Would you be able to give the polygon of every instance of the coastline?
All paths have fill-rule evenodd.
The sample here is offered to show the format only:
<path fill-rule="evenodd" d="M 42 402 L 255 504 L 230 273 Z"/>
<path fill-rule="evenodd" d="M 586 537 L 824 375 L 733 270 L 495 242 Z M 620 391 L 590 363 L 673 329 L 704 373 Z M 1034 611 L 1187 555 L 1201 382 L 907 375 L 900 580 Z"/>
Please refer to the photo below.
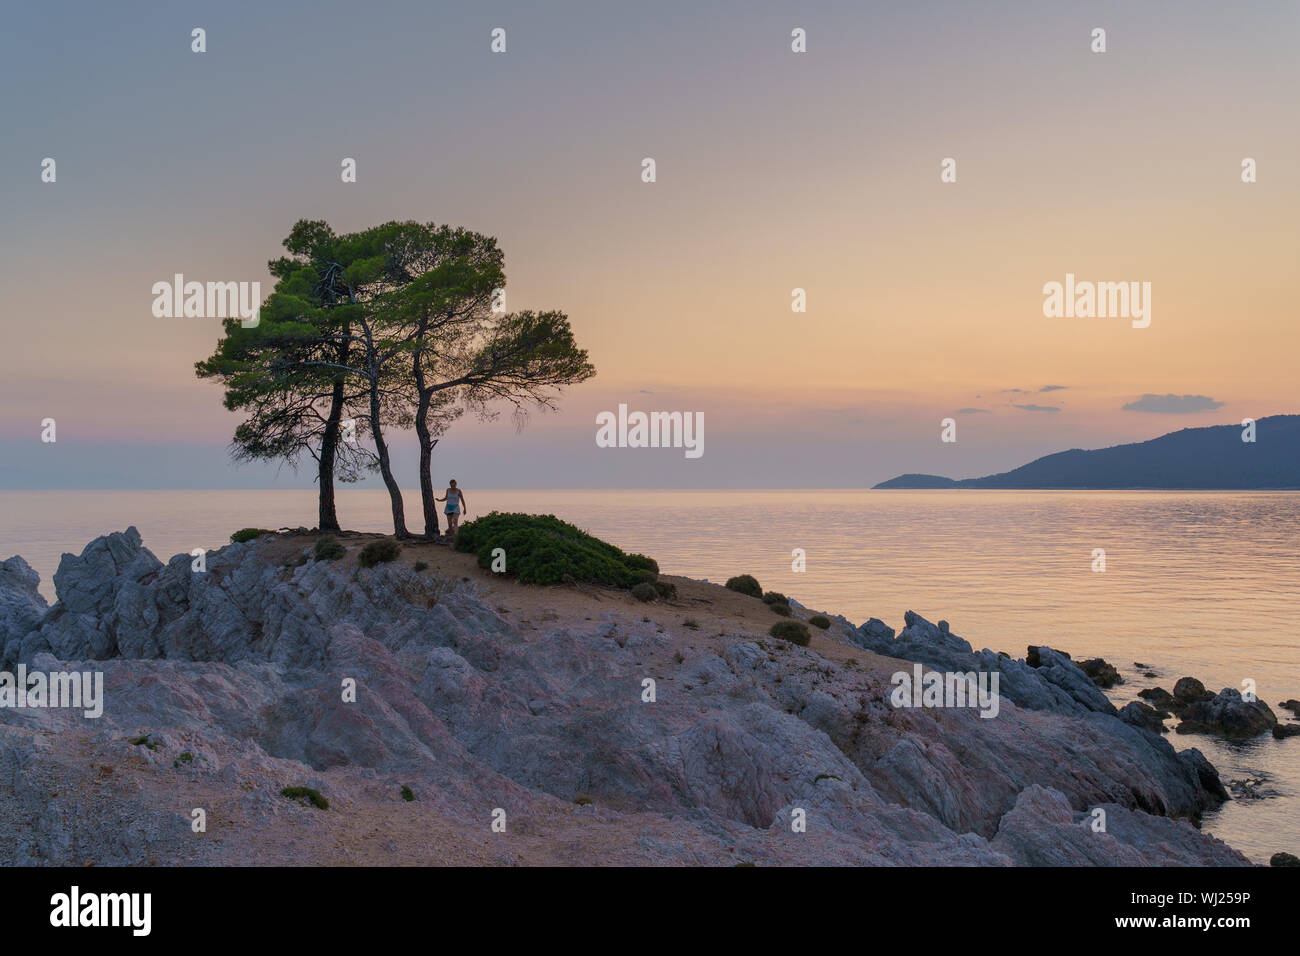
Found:
<path fill-rule="evenodd" d="M 62 602 L 48 611 L 17 563 L 5 563 L 5 660 L 53 670 L 94 659 L 105 674 L 109 706 L 97 724 L 54 710 L 0 710 L 0 747 L 60 778 L 59 794 L 84 793 L 102 772 L 133 782 L 110 813 L 141 815 L 154 823 L 129 845 L 98 838 L 107 823 L 70 814 L 74 796 L 50 804 L 72 836 L 61 842 L 23 822 L 42 793 L 15 779 L 4 857 L 70 862 L 78 852 L 105 862 L 239 862 L 249 841 L 194 840 L 175 807 L 174 788 L 214 804 L 285 862 L 461 862 L 1058 865 L 1246 865 L 1245 857 L 1189 822 L 1227 796 L 1207 760 L 1120 720 L 1108 699 L 1064 656 L 1042 647 L 1038 667 L 983 650 L 911 612 L 898 637 L 836 617 L 803 648 L 766 636 L 774 617 L 764 604 L 716 585 L 664 575 L 678 590 L 672 601 L 643 604 L 621 592 L 589 587 L 538 588 L 495 577 L 444 545 L 411 543 L 391 565 L 356 567 L 357 538 L 339 563 L 310 560 L 312 534 L 285 534 L 211 551 L 203 574 L 193 573 L 189 554 L 162 565 L 130 530 L 93 541 L 79 557 L 66 556 L 56 582 Z M 913 661 L 938 670 L 996 670 L 1001 677 L 1002 711 L 990 721 L 967 708 L 899 709 L 888 705 L 889 678 Z M 346 817 L 362 811 L 391 835 L 403 832 L 412 813 L 444 837 L 447 859 L 414 859 L 401 839 L 362 840 Z M 473 847 L 497 808 L 522 823 L 522 835 L 483 857 Z M 299 784 L 330 796 L 330 811 L 301 807 L 278 793 Z M 342 701 L 338 688 L 350 675 L 361 691 L 354 702 Z M 22 589 L 30 599 L 22 621 L 13 612 Z M 396 796 L 402 785 L 413 789 L 414 803 Z M 795 810 L 812 824 L 793 831 Z M 1099 808 L 1110 823 L 1094 830 Z M 642 700 L 648 678 L 656 699 Z"/>

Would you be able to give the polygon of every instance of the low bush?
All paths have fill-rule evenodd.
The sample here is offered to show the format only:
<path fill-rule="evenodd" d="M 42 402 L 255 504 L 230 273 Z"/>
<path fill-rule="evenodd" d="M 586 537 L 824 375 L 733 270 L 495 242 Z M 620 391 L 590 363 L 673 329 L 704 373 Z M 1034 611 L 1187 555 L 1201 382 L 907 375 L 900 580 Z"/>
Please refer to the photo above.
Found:
<path fill-rule="evenodd" d="M 429 565 L 423 561 L 416 561 L 412 569 L 417 572 L 422 572 L 428 569 Z"/>
<path fill-rule="evenodd" d="M 658 575 L 660 570 L 657 561 L 644 555 L 637 553 L 625 554 L 625 560 L 631 567 Z"/>
<path fill-rule="evenodd" d="M 401 554 L 401 547 L 395 540 L 386 538 L 369 543 L 363 547 L 358 556 L 358 563 L 363 567 L 370 568 L 382 563 L 392 562 Z"/>
<path fill-rule="evenodd" d="M 809 618 L 808 623 L 820 629 L 826 630 L 829 629 L 831 623 L 829 619 L 823 615 L 814 615 Z"/>
<path fill-rule="evenodd" d="M 767 606 L 775 613 L 784 617 L 792 617 L 792 610 L 788 603 L 771 603 Z"/>
<path fill-rule="evenodd" d="M 763 594 L 762 588 L 753 576 L 744 574 L 730 578 L 724 586 L 729 589 L 752 597 L 761 598 Z"/>
<path fill-rule="evenodd" d="M 655 581 L 652 585 L 655 589 L 659 598 L 666 601 L 673 600 L 677 597 L 677 589 L 673 583 L 661 581 Z"/>
<path fill-rule="evenodd" d="M 403 785 L 400 792 L 401 797 L 404 801 L 411 802 L 415 800 L 415 794 L 409 786 Z"/>
<path fill-rule="evenodd" d="M 323 535 L 317 540 L 314 553 L 317 561 L 341 559 L 346 554 L 346 550 L 334 535 Z"/>
<path fill-rule="evenodd" d="M 788 604 L 789 600 L 785 595 L 779 592 L 769 591 L 762 595 L 762 600 L 768 604 Z"/>
<path fill-rule="evenodd" d="M 276 534 L 277 532 L 265 529 L 253 528 L 240 529 L 231 535 L 231 539 L 232 543 L 244 543 L 262 536 Z"/>
<path fill-rule="evenodd" d="M 321 810 L 327 810 L 329 805 L 327 800 L 314 788 L 303 786 L 290 786 L 282 789 L 281 795 L 291 799 L 304 799 L 313 806 Z"/>
<path fill-rule="evenodd" d="M 632 587 L 630 590 L 633 597 L 642 602 L 649 602 L 655 600 L 658 596 L 658 592 L 653 583 L 647 582 L 640 582 Z"/>
<path fill-rule="evenodd" d="M 775 638 L 781 639 L 800 646 L 807 646 L 810 642 L 811 636 L 806 624 L 793 620 L 784 620 L 776 623 L 769 629 L 769 635 Z"/>
<path fill-rule="evenodd" d="M 476 554 L 480 568 L 491 569 L 494 549 L 504 549 L 508 573 L 525 583 L 544 585 L 581 582 L 629 589 L 639 585 L 652 586 L 659 567 L 654 560 L 639 554 L 630 554 L 553 516 L 494 512 L 460 526 L 455 545 L 457 550 Z"/>

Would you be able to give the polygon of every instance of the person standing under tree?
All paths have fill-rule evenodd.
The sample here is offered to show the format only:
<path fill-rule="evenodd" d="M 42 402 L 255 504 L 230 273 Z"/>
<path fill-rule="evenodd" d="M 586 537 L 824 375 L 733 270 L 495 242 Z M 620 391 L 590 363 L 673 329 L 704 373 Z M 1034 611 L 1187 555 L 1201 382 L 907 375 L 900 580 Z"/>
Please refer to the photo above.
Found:
<path fill-rule="evenodd" d="M 457 486 L 456 479 L 451 479 L 444 498 L 436 498 L 435 501 L 441 502 L 446 501 L 444 512 L 448 519 L 448 535 L 454 537 L 457 531 L 458 519 L 463 510 L 467 514 L 467 507 L 464 495 Z"/>

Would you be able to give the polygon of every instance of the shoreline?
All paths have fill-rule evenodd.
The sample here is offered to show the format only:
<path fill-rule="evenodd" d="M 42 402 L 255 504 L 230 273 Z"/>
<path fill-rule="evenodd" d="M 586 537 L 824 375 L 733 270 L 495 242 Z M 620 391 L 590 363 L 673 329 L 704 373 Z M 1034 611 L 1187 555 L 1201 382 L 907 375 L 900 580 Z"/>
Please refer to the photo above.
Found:
<path fill-rule="evenodd" d="M 1245 857 L 1185 822 L 1218 805 L 1223 786 L 1207 761 L 1120 720 L 1108 699 L 1063 655 L 1043 647 L 1039 667 L 981 651 L 911 612 L 898 638 L 836 616 L 802 648 L 765 634 L 778 617 L 763 603 L 713 584 L 665 575 L 678 591 L 671 601 L 638 602 L 623 592 L 580 586 L 542 588 L 495 577 L 445 545 L 411 543 L 393 563 L 357 568 L 353 548 L 339 563 L 311 560 L 312 535 L 279 535 L 213 551 L 201 576 L 183 554 L 162 565 L 130 530 L 93 541 L 60 569 L 61 611 L 41 610 L 36 636 L 7 641 L 5 656 L 42 666 L 106 655 L 106 721 L 88 730 L 53 712 L 0 712 L 0 745 L 57 764 L 62 746 L 95 753 L 139 785 L 128 802 L 151 806 L 167 786 L 205 789 L 285 854 L 324 852 L 277 793 L 294 782 L 325 792 L 332 807 L 353 803 L 389 820 L 375 781 L 405 779 L 454 844 L 468 853 L 485 799 L 511 803 L 524 817 L 548 820 L 518 849 L 520 862 L 580 862 L 557 847 L 556 834 L 592 824 L 590 862 L 722 863 L 742 851 L 760 863 L 1027 865 L 1245 864 Z M 971 660 L 1001 675 L 1002 710 L 992 721 L 961 710 L 897 710 L 886 703 L 889 679 L 909 653 L 931 668 L 964 671 Z M 173 826 L 139 852 L 193 853 L 194 843 Z M 350 705 L 334 699 L 343 670 L 355 671 L 362 698 Z M 41 854 L 61 852 L 21 825 L 13 838 Z M 1112 822 L 1109 833 L 1091 831 L 1084 818 L 1100 808 Z M 812 830 L 790 831 L 795 809 L 817 824 Z M 227 844 L 222 859 L 262 863 Z M 33 750 L 32 730 L 52 741 L 53 752 Z M 88 784 L 64 764 L 70 793 Z M 643 680 L 652 680 L 660 696 L 643 702 Z M 80 821 L 68 820 L 80 839 L 95 840 Z M 144 734 L 157 747 L 130 744 Z"/>

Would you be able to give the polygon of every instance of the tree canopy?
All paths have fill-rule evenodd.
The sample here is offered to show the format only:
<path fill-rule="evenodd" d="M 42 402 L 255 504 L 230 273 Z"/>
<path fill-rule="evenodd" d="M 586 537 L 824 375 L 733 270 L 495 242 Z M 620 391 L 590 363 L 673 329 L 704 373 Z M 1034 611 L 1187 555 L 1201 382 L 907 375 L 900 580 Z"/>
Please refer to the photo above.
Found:
<path fill-rule="evenodd" d="M 212 356 L 196 364 L 196 374 L 222 382 L 226 408 L 246 414 L 235 431 L 231 452 L 236 461 L 277 460 L 294 465 L 305 451 L 317 462 L 320 530 L 338 530 L 333 480 L 351 481 L 378 469 L 390 494 L 395 536 L 408 537 L 400 488 L 393 471 L 387 432 L 413 427 L 418 445 L 424 534 L 438 534 L 431 466 L 433 447 L 466 410 L 487 419 L 509 405 L 521 426 L 531 408 L 554 409 L 564 388 L 595 375 L 586 352 L 578 347 L 566 314 L 557 311 L 509 313 L 502 306 L 505 285 L 504 258 L 494 238 L 455 226 L 393 221 L 355 233 L 336 234 L 325 221 L 298 221 L 283 244 L 288 254 L 267 264 L 277 282 L 254 328 L 229 319 Z"/>

